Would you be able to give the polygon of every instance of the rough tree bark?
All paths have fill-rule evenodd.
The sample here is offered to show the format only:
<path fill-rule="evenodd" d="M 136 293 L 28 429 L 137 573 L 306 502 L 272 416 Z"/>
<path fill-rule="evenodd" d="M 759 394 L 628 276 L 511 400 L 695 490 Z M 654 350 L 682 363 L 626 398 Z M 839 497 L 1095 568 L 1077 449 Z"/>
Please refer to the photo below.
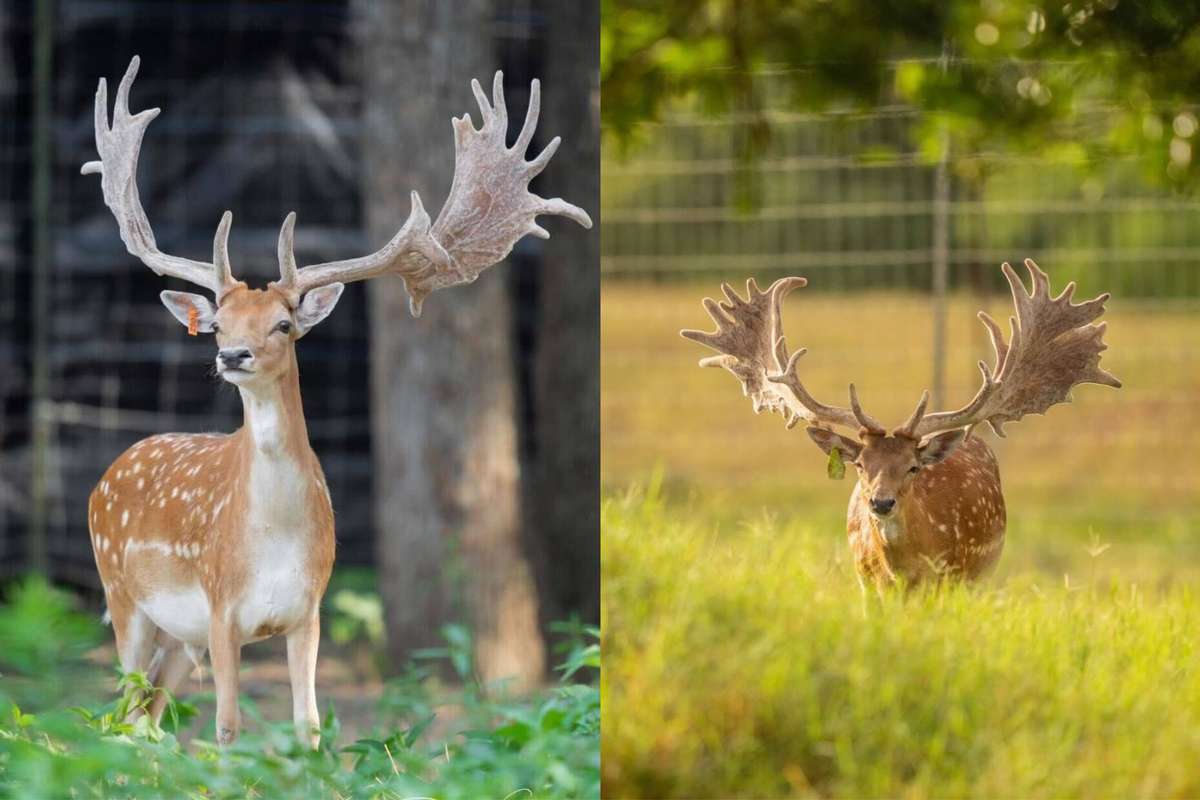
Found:
<path fill-rule="evenodd" d="M 534 390 L 537 453 L 528 498 L 531 519 L 536 521 L 539 573 L 544 615 L 554 620 L 576 611 L 586 621 L 599 622 L 600 573 L 599 504 L 599 365 L 600 301 L 599 272 L 600 232 L 560 224 L 545 245 L 541 275 L 541 318 L 538 330 Z M 539 192 L 545 196 L 561 196 L 582 207 L 599 223 L 599 181 L 600 167 L 599 2 L 548 3 L 545 114 L 547 136 L 560 134 L 564 142 L 556 157 L 557 169 L 548 170 Z"/>
<path fill-rule="evenodd" d="M 475 284 L 439 292 L 429 298 L 419 321 L 410 318 L 401 281 L 387 277 L 370 285 L 373 446 L 378 559 L 390 654 L 394 664 L 403 664 L 414 648 L 437 645 L 442 624 L 467 618 L 475 634 L 477 667 L 485 680 L 514 676 L 519 687 L 541 680 L 545 661 L 532 574 L 520 544 L 520 497 L 509 308 L 502 265 L 485 273 Z M 495 68 L 490 28 L 492 4 L 487 0 L 447 3 L 433 0 L 358 3 L 364 45 L 365 205 L 372 247 L 388 240 L 409 215 L 409 191 L 416 188 L 433 214 L 449 191 L 454 161 L 450 117 L 470 110 L 477 124 L 479 119 L 469 83 L 474 76 L 487 86 Z"/>

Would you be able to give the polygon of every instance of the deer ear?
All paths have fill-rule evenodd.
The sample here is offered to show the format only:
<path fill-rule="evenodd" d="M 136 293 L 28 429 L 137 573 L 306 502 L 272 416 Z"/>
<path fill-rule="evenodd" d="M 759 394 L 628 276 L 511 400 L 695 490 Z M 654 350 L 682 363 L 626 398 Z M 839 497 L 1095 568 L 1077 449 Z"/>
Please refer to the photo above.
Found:
<path fill-rule="evenodd" d="M 935 464 L 944 460 L 955 451 L 965 438 L 967 432 L 967 428 L 960 428 L 952 431 L 941 433 L 931 437 L 918 448 L 918 457 L 922 464 L 929 465 Z"/>
<path fill-rule="evenodd" d="M 208 298 L 198 294 L 173 291 L 162 291 L 159 296 L 163 304 L 178 321 L 185 326 L 190 327 L 192 322 L 191 314 L 193 309 L 196 315 L 197 331 L 207 333 L 212 332 L 212 326 L 218 309 Z"/>
<path fill-rule="evenodd" d="M 344 289 L 344 283 L 333 283 L 309 291 L 303 298 L 296 312 L 296 320 L 301 330 L 301 335 L 305 334 L 328 316 L 336 305 Z"/>
<path fill-rule="evenodd" d="M 857 459 L 862 449 L 862 444 L 856 440 L 846 437 L 827 429 L 816 427 L 808 427 L 807 432 L 810 437 L 824 453 L 830 454 L 833 448 L 837 447 L 847 461 L 853 461 Z"/>

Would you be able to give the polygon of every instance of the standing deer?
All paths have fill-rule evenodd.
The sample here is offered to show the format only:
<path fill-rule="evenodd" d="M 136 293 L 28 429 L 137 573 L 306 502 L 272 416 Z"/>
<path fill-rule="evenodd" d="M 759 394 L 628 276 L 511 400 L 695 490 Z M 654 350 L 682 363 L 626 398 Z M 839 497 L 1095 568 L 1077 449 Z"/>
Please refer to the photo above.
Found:
<path fill-rule="evenodd" d="M 989 446 L 972 431 L 985 420 L 998 436 L 1005 437 L 1004 425 L 1069 400 L 1070 389 L 1081 382 L 1121 387 L 1119 380 L 1099 367 L 1105 323 L 1089 324 L 1101 315 L 1108 293 L 1078 305 L 1072 302 L 1075 283 L 1051 299 L 1047 275 L 1031 260 L 1024 261 L 1034 284 L 1030 293 L 1008 263 L 1001 268 L 1010 285 L 1016 312 L 1008 344 L 996 322 L 982 310 L 978 315 L 989 332 L 997 363 L 991 369 L 981 360 L 982 385 L 969 403 L 957 410 L 926 414 L 929 395 L 926 391 L 908 421 L 890 431 L 862 410 L 853 383 L 849 388 L 850 408 L 822 405 L 804 388 L 796 368 L 805 348 L 789 353 L 783 335 L 780 306 L 785 295 L 808 282 L 799 276 L 777 280 L 765 293 L 750 279 L 745 300 L 726 284 L 722 288 L 727 301 L 704 300 L 705 308 L 718 327 L 713 333 L 683 329 L 681 335 L 722 353 L 700 360 L 700 366 L 725 367 L 740 380 L 756 411 L 781 412 L 789 429 L 804 419 L 809 436 L 828 455 L 852 461 L 859 475 L 847 513 L 847 532 L 860 583 L 872 582 L 878 589 L 902 579 L 909 586 L 945 576 L 974 580 L 986 574 L 997 564 L 1004 542 L 1006 515 L 997 460 Z M 835 426 L 858 432 L 856 439 L 833 431 Z"/>
<path fill-rule="evenodd" d="M 561 199 L 544 199 L 528 191 L 528 182 L 545 168 L 560 142 L 556 137 L 532 162 L 524 159 L 539 117 L 539 83 L 534 80 L 525 122 L 513 147 L 506 144 L 508 122 L 500 72 L 495 75 L 492 103 L 473 80 L 483 126 L 476 130 L 469 115 L 454 119 L 455 170 L 448 198 L 433 225 L 414 191 L 410 216 L 391 241 L 373 255 L 298 268 L 293 249 L 295 213 L 287 215 L 278 240 L 279 279 L 260 290 L 233 279 L 226 245 L 232 216 L 226 210 L 217 229 L 211 263 L 161 253 L 139 199 L 135 174 L 143 134 L 160 109 L 129 113 L 128 97 L 140 63 L 135 55 L 119 86 L 110 128 L 105 80 L 101 78 L 95 100 L 95 133 L 100 159 L 83 165 L 83 174 L 101 173 L 104 201 L 114 214 L 127 250 L 155 272 L 201 286 L 215 297 L 164 290 L 161 302 L 190 331 L 217 335 L 216 372 L 240 391 L 245 425 L 233 434 L 162 434 L 136 443 L 109 467 L 89 498 L 89 531 L 124 671 L 146 671 L 156 687 L 173 693 L 194 664 L 209 651 L 216 693 L 217 742 L 230 744 L 239 733 L 238 687 L 241 646 L 279 634 L 285 637 L 297 732 L 316 747 L 319 720 L 314 686 L 319 634 L 319 607 L 334 561 L 334 517 L 321 466 L 310 446 L 300 396 L 295 343 L 332 311 L 346 283 L 393 274 L 404 280 L 414 317 L 431 291 L 475 280 L 484 269 L 502 260 L 523 235 L 549 236 L 535 221 L 536 215 L 562 215 L 590 228 L 588 214 Z M 148 711 L 160 719 L 167 697 L 156 691 Z"/>

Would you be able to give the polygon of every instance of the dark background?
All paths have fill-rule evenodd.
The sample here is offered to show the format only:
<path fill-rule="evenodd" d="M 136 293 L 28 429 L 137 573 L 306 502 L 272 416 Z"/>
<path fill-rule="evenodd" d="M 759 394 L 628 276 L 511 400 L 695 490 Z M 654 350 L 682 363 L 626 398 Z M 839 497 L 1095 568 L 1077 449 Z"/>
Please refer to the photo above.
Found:
<path fill-rule="evenodd" d="M 370 50 L 363 45 L 372 4 L 355 2 L 63 2 L 48 3 L 49 14 L 37 20 L 31 5 L 6 4 L 0 12 L 0 554 L 0 578 L 39 568 L 64 583 L 94 592 L 98 585 L 85 525 L 86 496 L 111 459 L 141 437 L 164 431 L 231 431 L 241 423 L 240 397 L 209 374 L 213 344 L 207 337 L 189 338 L 158 302 L 160 290 L 191 288 L 157 276 L 125 251 L 95 176 L 80 176 L 78 167 L 94 157 L 93 99 L 98 77 L 108 77 L 111 94 L 134 53 L 143 59 L 131 96 L 132 110 L 162 107 L 143 144 L 138 175 L 142 200 L 162 251 L 207 260 L 219 215 L 228 207 L 235 216 L 229 245 L 236 275 L 259 287 L 276 275 L 275 242 L 286 212 L 298 212 L 297 253 L 307 263 L 364 255 L 383 243 L 367 235 L 363 169 L 364 86 Z M 373 471 L 368 284 L 349 285 L 335 313 L 298 347 L 303 397 L 313 447 L 324 466 L 336 513 L 339 566 L 375 564 L 377 540 Z M 498 272 L 508 296 L 518 450 L 523 477 L 554 444 L 538 434 L 534 365 L 542 331 L 542 241 L 526 238 Z M 556 4 L 496 1 L 482 10 L 494 57 L 482 60 L 504 70 L 508 105 L 519 126 L 535 75 L 546 81 L 545 92 L 568 91 L 567 77 L 543 74 L 547 31 Z M 450 116 L 477 109 L 464 80 L 455 105 L 436 109 L 427 136 L 451 141 Z M 572 533 L 598 577 L 599 550 L 593 502 Z M 532 154 L 566 125 L 554 102 L 545 102 Z M 422 193 L 433 216 L 449 186 L 453 163 L 447 160 L 439 194 Z M 558 615 L 575 612 L 597 619 L 596 603 L 551 603 Z M 568 189 L 540 190 L 543 195 L 563 194 L 598 218 L 598 197 L 569 197 Z M 598 317 L 578 319 L 577 335 L 598 345 Z M 585 257 L 570 266 L 585 287 L 598 280 Z M 38 36 L 48 37 L 49 73 L 36 69 Z M 598 399 L 571 399 L 594 418 Z M 528 552 L 549 532 L 532 532 L 523 541 Z M 597 72 L 582 52 L 584 86 Z M 38 101 L 48 104 L 44 127 L 37 124 Z M 552 235 L 577 235 L 551 219 Z M 598 422 L 589 465 L 597 470 Z M 547 173 L 565 169 L 561 152 Z M 586 119 L 588 96 L 573 117 Z M 421 149 L 401 140 L 396 151 Z M 433 300 L 454 303 L 449 292 Z"/>

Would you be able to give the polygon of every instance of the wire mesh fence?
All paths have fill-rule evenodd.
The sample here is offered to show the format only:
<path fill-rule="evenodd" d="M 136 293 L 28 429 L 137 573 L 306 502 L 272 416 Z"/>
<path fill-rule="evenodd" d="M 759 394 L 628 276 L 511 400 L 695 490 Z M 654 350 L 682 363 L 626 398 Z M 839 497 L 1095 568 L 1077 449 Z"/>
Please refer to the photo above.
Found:
<path fill-rule="evenodd" d="M 886 105 L 865 111 L 802 113 L 768 105 L 755 119 L 770 127 L 766 143 L 756 144 L 753 160 L 745 159 L 748 118 L 733 114 L 716 118 L 680 109 L 655 126 L 632 158 L 606 157 L 604 171 L 605 234 L 602 268 L 606 277 L 696 277 L 735 268 L 776 275 L 800 269 L 839 289 L 929 288 L 939 198 L 935 193 L 937 168 L 912 135 L 918 111 L 901 105 Z M 949 231 L 950 287 L 997 286 L 995 265 L 1017 253 L 1034 252 L 1080 279 L 1083 289 L 1094 283 L 1125 297 L 1200 298 L 1200 233 L 1194 224 L 1200 201 L 1146 183 L 1132 161 L 1116 159 L 1086 170 L 1061 158 L 985 152 L 972 154 L 952 171 L 945 211 Z M 763 102 L 785 104 L 786 95 L 777 78 L 764 77 Z"/>
<path fill-rule="evenodd" d="M 862 111 L 799 113 L 788 109 L 785 90 L 769 75 L 762 78 L 770 136 L 747 161 L 744 118 L 705 116 L 680 106 L 650 128 L 627 157 L 606 153 L 603 173 L 604 381 L 604 472 L 608 483 L 623 483 L 659 463 L 683 484 L 713 489 L 804 485 L 801 469 L 820 470 L 818 455 L 801 433 L 792 445 L 778 419 L 751 422 L 732 377 L 694 368 L 702 349 L 677 337 L 679 327 L 711 327 L 698 302 L 719 292 L 719 283 L 804 275 L 810 285 L 788 301 L 785 324 L 792 347 L 807 346 L 805 382 L 823 401 L 845 403 L 846 383 L 855 380 L 869 408 L 897 422 L 907 416 L 923 388 L 943 384 L 945 404 L 967 401 L 977 384 L 976 360 L 992 357 L 976 309 L 1002 319 L 1012 312 L 999 264 L 1031 257 L 1050 273 L 1055 291 L 1074 279 L 1082 297 L 1110 291 L 1107 365 L 1126 382 L 1121 392 L 1086 385 L 1075 391 L 1076 406 L 1014 427 L 1011 439 L 999 441 L 1009 493 L 1040 497 L 1047 513 L 1162 520 L 1196 513 L 1200 477 L 1200 437 L 1194 424 L 1200 357 L 1190 344 L 1200 333 L 1200 202 L 1148 183 L 1130 160 L 1080 166 L 1049 157 L 995 153 L 972 154 L 969 175 L 951 158 L 944 196 L 938 197 L 937 168 L 912 134 L 917 112 L 900 104 Z M 934 292 L 938 256 L 946 262 L 945 293 Z M 942 254 L 935 231 L 940 223 L 947 230 Z"/>
<path fill-rule="evenodd" d="M 84 513 L 88 493 L 111 460 L 140 437 L 167 431 L 230 431 L 241 424 L 240 397 L 211 374 L 212 341 L 189 337 L 159 304 L 160 290 L 190 288 L 155 276 L 125 251 L 94 176 L 80 176 L 79 166 L 95 157 L 92 100 L 100 76 L 113 87 L 135 53 L 143 63 L 130 100 L 133 110 L 162 107 L 141 148 L 139 191 L 163 252 L 207 259 L 217 221 L 227 207 L 235 212 L 230 247 L 236 275 L 260 286 L 277 274 L 275 247 L 280 224 L 291 209 L 300 217 L 295 249 L 315 263 L 369 252 L 362 202 L 360 143 L 363 89 L 358 6 L 354 2 L 280 3 L 239 0 L 204 4 L 61 0 L 40 4 L 49 12 L 38 22 L 28 8 L 6 6 L 0 15 L 0 404 L 0 573 L 13 574 L 43 557 L 52 576 L 84 586 L 96 585 Z M 325 471 L 338 516 L 339 564 L 364 564 L 373 558 L 367 304 L 362 284 L 349 285 L 335 313 L 297 349 L 310 439 Z M 526 86 L 536 63 L 539 20 L 533 3 L 499 3 L 494 35 L 498 54 L 513 84 Z M 30 197 L 40 169 L 47 184 L 48 212 L 40 215 Z M 48 103 L 44 134 L 32 120 L 38 101 Z M 38 36 L 45 36 L 50 59 L 38 73 Z M 36 254 L 39 234 L 49 243 L 40 270 Z M 530 259 L 529 248 L 520 248 L 513 259 Z M 46 379 L 40 389 L 33 377 L 40 368 Z M 45 158 L 35 156 L 42 135 Z M 514 280 L 515 293 L 532 290 Z"/>

